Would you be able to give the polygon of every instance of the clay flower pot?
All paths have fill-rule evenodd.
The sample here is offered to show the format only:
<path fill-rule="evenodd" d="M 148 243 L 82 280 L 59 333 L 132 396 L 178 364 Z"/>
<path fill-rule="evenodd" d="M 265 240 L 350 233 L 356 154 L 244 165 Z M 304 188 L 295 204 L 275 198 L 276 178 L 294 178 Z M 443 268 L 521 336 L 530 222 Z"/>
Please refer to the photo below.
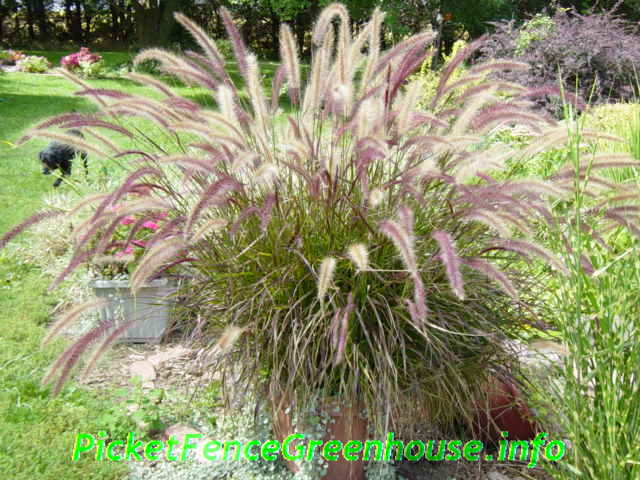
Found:
<path fill-rule="evenodd" d="M 497 444 L 499 440 L 505 439 L 514 440 L 532 440 L 539 431 L 532 412 L 526 403 L 523 395 L 513 382 L 494 379 L 486 390 L 486 397 L 476 404 L 476 412 L 474 424 L 474 436 L 486 443 Z M 508 437 L 500 436 L 503 431 L 508 433 Z"/>
<path fill-rule="evenodd" d="M 354 440 L 364 443 L 367 438 L 367 420 L 361 417 L 362 407 L 342 407 L 334 401 L 325 402 L 323 410 L 330 418 L 326 433 L 322 441 L 326 443 L 331 440 L 341 441 L 343 446 L 348 442 Z M 346 460 L 340 451 L 337 455 L 338 459 L 333 461 L 327 461 L 328 466 L 327 473 L 320 478 L 324 480 L 365 480 L 364 463 L 361 457 L 363 452 L 359 452 L 360 459 L 353 461 Z M 297 433 L 296 427 L 292 422 L 291 416 L 286 409 L 289 403 L 272 400 L 274 433 L 277 440 L 281 442 L 290 435 Z M 286 466 L 294 473 L 300 470 L 296 463 L 285 459 Z M 322 455 L 319 447 L 315 452 L 315 456 Z M 295 455 L 295 451 L 290 447 L 288 454 Z"/>

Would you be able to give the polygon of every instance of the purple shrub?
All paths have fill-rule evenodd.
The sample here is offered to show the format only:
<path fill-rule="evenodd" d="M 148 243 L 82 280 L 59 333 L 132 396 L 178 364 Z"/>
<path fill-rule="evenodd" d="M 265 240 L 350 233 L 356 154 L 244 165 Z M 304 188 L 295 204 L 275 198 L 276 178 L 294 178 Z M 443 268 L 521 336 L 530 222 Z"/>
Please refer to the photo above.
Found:
<path fill-rule="evenodd" d="M 538 104 L 556 116 L 562 113 L 559 79 L 564 87 L 566 100 L 582 108 L 581 101 L 572 97 L 577 88 L 578 97 L 590 103 L 612 102 L 630 99 L 637 95 L 637 73 L 640 66 L 640 38 L 637 27 L 610 12 L 581 15 L 576 12 L 559 9 L 551 18 L 539 16 L 534 17 L 527 23 L 517 26 L 514 21 L 495 23 L 495 32 L 488 37 L 481 48 L 480 61 L 493 58 L 509 58 L 528 63 L 529 67 L 526 71 L 500 72 L 501 77 L 535 89 L 526 93 L 527 97 L 536 100 Z"/>

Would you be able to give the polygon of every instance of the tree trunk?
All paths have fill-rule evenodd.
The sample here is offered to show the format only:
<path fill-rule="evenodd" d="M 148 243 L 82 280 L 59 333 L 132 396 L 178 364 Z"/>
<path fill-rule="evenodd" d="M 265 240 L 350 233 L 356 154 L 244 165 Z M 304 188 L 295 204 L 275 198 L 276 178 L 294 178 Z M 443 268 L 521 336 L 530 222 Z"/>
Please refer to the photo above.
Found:
<path fill-rule="evenodd" d="M 82 42 L 82 4 L 81 0 L 74 0 L 75 10 L 72 19 L 71 37 L 74 43 L 81 46 Z"/>
<path fill-rule="evenodd" d="M 40 40 L 47 40 L 49 36 L 47 18 L 46 11 L 43 0 L 36 0 L 35 5 L 35 12 L 37 20 L 39 32 L 39 36 Z"/>
<path fill-rule="evenodd" d="M 279 52 L 279 37 L 280 19 L 272 9 L 271 12 L 271 22 L 272 44 L 273 54 L 277 59 Z"/>
<path fill-rule="evenodd" d="M 17 42 L 20 37 L 21 28 L 20 21 L 20 17 L 17 12 L 15 12 L 14 19 L 14 27 L 12 35 L 12 43 Z"/>
<path fill-rule="evenodd" d="M 155 2 L 150 2 L 149 6 L 143 5 L 136 0 L 133 0 L 135 26 L 137 39 L 140 46 L 148 47 L 153 45 L 162 46 L 166 45 L 170 36 L 172 28 L 174 24 L 173 13 L 177 10 L 179 0 L 162 0 Z"/>
<path fill-rule="evenodd" d="M 71 0 L 65 0 L 64 4 L 65 18 L 65 23 L 66 29 L 69 35 L 71 35 L 73 21 L 72 16 L 72 4 Z"/>
<path fill-rule="evenodd" d="M 300 57 L 303 57 L 304 47 L 305 25 L 302 19 L 303 15 L 298 13 L 295 20 L 295 32 L 298 45 L 298 53 Z"/>
<path fill-rule="evenodd" d="M 121 0 L 121 13 L 122 11 L 121 20 L 121 25 L 124 25 L 124 35 L 123 39 L 128 40 L 132 39 L 134 36 L 134 31 L 133 20 L 134 16 L 132 3 L 128 2 L 125 7 L 124 0 Z"/>
<path fill-rule="evenodd" d="M 89 44 L 91 39 L 91 22 L 93 17 L 92 14 L 85 4 L 84 13 L 85 27 L 83 36 L 85 44 Z"/>
<path fill-rule="evenodd" d="M 35 40 L 34 22 L 34 18 L 33 5 L 30 0 L 26 2 L 27 15 L 27 19 L 29 39 L 32 41 Z"/>
<path fill-rule="evenodd" d="M 108 3 L 111 19 L 111 29 L 112 37 L 114 41 L 121 40 L 121 28 L 119 20 L 119 14 L 117 6 L 114 0 L 110 0 Z"/>

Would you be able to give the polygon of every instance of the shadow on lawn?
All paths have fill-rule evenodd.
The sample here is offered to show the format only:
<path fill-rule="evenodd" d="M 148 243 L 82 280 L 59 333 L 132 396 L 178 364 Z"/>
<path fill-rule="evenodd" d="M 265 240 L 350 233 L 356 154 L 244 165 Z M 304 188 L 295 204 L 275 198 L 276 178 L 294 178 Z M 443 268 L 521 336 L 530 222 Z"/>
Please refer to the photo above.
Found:
<path fill-rule="evenodd" d="M 78 97 L 39 95 L 7 93 L 0 93 L 1 100 L 0 105 L 0 116 L 3 120 L 0 125 L 0 141 L 7 141 L 15 143 L 24 132 L 26 125 L 32 125 L 51 116 L 74 110 L 83 111 L 91 111 L 91 106 L 85 99 Z"/>

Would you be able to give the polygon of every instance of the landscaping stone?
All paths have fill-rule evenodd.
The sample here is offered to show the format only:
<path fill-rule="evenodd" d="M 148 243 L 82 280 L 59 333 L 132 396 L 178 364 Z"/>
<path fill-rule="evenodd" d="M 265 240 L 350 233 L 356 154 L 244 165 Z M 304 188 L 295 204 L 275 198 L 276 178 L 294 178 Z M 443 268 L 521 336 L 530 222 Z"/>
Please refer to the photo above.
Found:
<path fill-rule="evenodd" d="M 191 352 L 191 350 L 181 345 L 178 345 L 167 350 L 160 351 L 146 358 L 155 368 L 166 362 L 178 359 L 185 356 Z"/>
<path fill-rule="evenodd" d="M 129 368 L 130 374 L 133 377 L 139 377 L 143 382 L 147 382 L 152 381 L 156 379 L 156 372 L 154 366 L 150 361 L 146 360 L 139 360 L 132 363 Z"/>

